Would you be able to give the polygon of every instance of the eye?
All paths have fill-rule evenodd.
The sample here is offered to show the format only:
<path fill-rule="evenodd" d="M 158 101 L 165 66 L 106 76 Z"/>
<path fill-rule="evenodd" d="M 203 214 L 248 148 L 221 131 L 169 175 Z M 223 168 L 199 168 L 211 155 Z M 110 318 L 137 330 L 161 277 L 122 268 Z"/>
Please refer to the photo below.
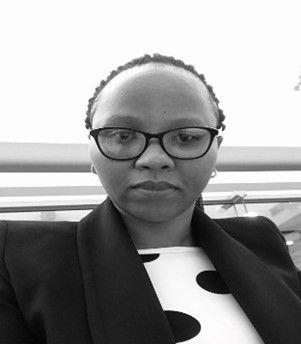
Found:
<path fill-rule="evenodd" d="M 202 141 L 202 135 L 199 133 L 195 132 L 181 131 L 176 134 L 173 141 L 178 144 L 185 145 L 189 145 L 193 144 L 198 143 L 201 141 Z"/>
<path fill-rule="evenodd" d="M 128 131 L 119 131 L 117 134 L 121 140 L 126 140 L 130 138 L 133 138 L 133 133 Z"/>
<path fill-rule="evenodd" d="M 131 130 L 121 129 L 115 129 L 111 131 L 110 130 L 109 136 L 110 138 L 120 142 L 128 142 L 128 141 L 136 139 L 136 135 L 137 136 L 135 132 Z"/>
<path fill-rule="evenodd" d="M 179 133 L 178 136 L 179 141 L 183 142 L 184 143 L 189 143 L 191 142 L 200 139 L 196 136 L 195 136 L 183 133 Z"/>

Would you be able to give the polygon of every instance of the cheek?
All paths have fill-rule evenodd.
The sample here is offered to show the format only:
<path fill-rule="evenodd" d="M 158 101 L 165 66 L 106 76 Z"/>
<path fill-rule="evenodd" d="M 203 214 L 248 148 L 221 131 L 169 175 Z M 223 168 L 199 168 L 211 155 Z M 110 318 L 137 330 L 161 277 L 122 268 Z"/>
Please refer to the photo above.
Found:
<path fill-rule="evenodd" d="M 216 162 L 216 158 L 217 158 L 215 150 L 211 150 L 213 151 L 209 151 L 207 155 L 199 159 L 193 160 L 189 165 L 184 168 L 186 172 L 181 175 L 185 175 L 185 183 L 187 186 L 187 190 L 192 194 L 198 196 L 204 190 L 208 183 Z"/>
<path fill-rule="evenodd" d="M 120 194 L 123 189 L 122 185 L 126 182 L 125 178 L 127 169 L 124 163 L 115 161 L 107 158 L 102 155 L 98 150 L 97 146 L 90 143 L 89 151 L 92 163 L 95 167 L 99 179 L 102 185 L 110 197 L 114 198 Z"/>
<path fill-rule="evenodd" d="M 205 167 L 199 164 L 193 164 L 188 171 L 189 172 L 185 174 L 185 181 L 186 191 L 187 191 L 192 195 L 199 195 L 203 190 L 206 186 L 210 177 L 211 173 L 208 171 L 207 167 Z"/>

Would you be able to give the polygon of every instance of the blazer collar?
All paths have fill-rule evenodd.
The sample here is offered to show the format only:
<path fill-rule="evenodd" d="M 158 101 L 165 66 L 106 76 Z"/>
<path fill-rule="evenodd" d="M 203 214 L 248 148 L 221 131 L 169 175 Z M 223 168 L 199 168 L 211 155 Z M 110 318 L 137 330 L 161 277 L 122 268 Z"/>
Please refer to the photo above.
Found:
<path fill-rule="evenodd" d="M 142 343 L 171 344 L 175 343 L 173 335 L 142 261 L 128 233 L 121 217 L 109 198 L 79 222 L 77 238 L 80 263 L 83 277 L 88 320 L 93 343 L 120 344 L 120 343 L 135 344 Z M 293 344 L 301 342 L 300 324 L 301 304 L 294 293 L 252 252 L 228 234 L 213 220 L 195 207 L 192 222 L 192 228 L 196 241 L 205 251 L 227 285 L 232 294 L 245 312 L 265 342 L 271 344 L 280 343 Z"/>
<path fill-rule="evenodd" d="M 205 214 L 196 209 L 192 221 L 192 229 L 198 243 L 203 247 L 214 266 L 219 273 L 234 297 L 246 314 L 264 341 L 264 343 L 271 344 L 294 344 L 301 343 L 301 303 L 296 295 L 284 282 L 279 276 L 274 274 L 270 268 L 257 256 L 245 246 L 231 236 L 214 221 Z"/>
<path fill-rule="evenodd" d="M 108 197 L 105 201 L 79 222 L 77 241 L 80 261 L 84 283 L 88 320 L 93 343 L 120 344 L 144 344 L 175 344 L 171 329 L 139 255 L 128 233 L 121 217 Z"/>

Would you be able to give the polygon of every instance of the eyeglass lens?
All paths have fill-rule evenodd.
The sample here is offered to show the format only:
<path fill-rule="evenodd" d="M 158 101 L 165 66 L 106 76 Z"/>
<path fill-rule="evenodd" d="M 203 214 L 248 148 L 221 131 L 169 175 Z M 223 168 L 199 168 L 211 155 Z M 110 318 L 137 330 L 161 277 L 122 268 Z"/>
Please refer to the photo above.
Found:
<path fill-rule="evenodd" d="M 146 141 L 146 137 L 141 133 L 131 129 L 114 128 L 112 129 L 107 128 L 99 132 L 98 139 L 98 144 L 105 155 L 114 159 L 128 159 L 133 158 L 141 154 L 145 147 Z M 166 151 L 172 156 L 178 158 L 194 158 L 199 156 L 206 152 L 211 140 L 211 135 L 209 130 L 201 128 L 183 128 L 170 131 L 164 134 L 163 139 L 163 145 Z"/>

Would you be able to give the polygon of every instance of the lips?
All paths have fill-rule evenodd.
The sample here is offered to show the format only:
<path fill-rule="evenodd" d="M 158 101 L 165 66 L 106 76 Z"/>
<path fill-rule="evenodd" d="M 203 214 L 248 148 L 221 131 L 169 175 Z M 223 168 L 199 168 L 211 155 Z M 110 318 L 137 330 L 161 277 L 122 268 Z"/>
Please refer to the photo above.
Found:
<path fill-rule="evenodd" d="M 158 191 L 162 191 L 170 189 L 176 189 L 176 186 L 167 182 L 162 181 L 158 182 L 150 181 L 144 181 L 146 182 L 139 183 L 134 186 L 134 188 L 145 189 L 145 190 Z"/>

